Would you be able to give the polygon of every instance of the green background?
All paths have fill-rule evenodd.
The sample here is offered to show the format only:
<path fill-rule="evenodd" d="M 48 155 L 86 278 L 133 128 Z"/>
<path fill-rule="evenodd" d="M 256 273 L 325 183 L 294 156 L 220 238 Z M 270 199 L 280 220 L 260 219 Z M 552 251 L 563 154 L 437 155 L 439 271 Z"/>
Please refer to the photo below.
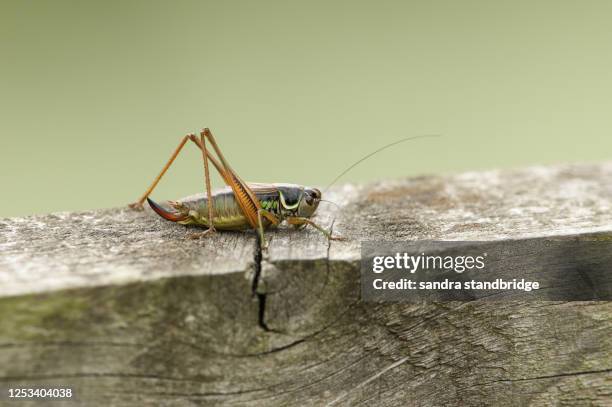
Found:
<path fill-rule="evenodd" d="M 443 134 L 443 138 L 414 141 L 383 153 L 352 171 L 343 181 L 367 181 L 383 178 L 562 162 L 606 160 L 612 156 L 612 1 L 397 1 L 260 1 L 0 1 L 0 181 L 1 187 L 0 216 L 119 206 L 134 200 L 155 175 L 184 133 L 210 126 L 237 172 L 248 181 L 325 185 L 347 165 L 381 145 L 410 135 Z M 200 155 L 190 147 L 154 194 L 157 199 L 177 198 L 203 190 Z"/>

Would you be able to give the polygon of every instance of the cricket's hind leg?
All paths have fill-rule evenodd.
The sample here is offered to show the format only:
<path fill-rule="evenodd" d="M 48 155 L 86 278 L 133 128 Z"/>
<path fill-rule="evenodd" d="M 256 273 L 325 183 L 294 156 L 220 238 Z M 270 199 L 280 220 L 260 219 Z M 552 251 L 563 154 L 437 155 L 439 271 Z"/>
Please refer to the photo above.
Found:
<path fill-rule="evenodd" d="M 193 233 L 188 236 L 191 239 L 199 239 L 210 235 L 216 232 L 214 225 L 214 199 L 212 195 L 211 188 L 210 174 L 209 170 L 208 161 L 210 157 L 210 154 L 206 146 L 205 136 L 202 132 L 200 135 L 200 145 L 194 135 L 192 141 L 201 149 L 203 158 L 205 187 L 207 195 L 208 219 L 208 229 L 202 232 Z"/>
<path fill-rule="evenodd" d="M 211 185 L 209 169 L 208 161 L 209 157 L 209 153 L 206 146 L 205 136 L 201 132 L 200 136 L 202 156 L 203 158 L 205 180 L 205 187 L 207 194 L 208 220 L 209 228 L 199 237 L 202 237 L 215 232 L 216 230 L 214 226 L 214 202 L 211 190 Z"/>
<path fill-rule="evenodd" d="M 205 184 L 209 205 L 209 222 L 210 226 L 207 231 L 201 233 L 197 233 L 190 235 L 194 238 L 197 236 L 202 237 L 215 231 L 214 225 L 213 200 L 211 188 L 208 160 L 210 159 L 215 167 L 221 172 L 222 167 L 210 154 L 207 149 L 204 135 L 202 133 L 199 141 L 194 134 L 188 134 L 181 139 L 179 144 L 165 165 L 149 187 L 137 201 L 129 205 L 132 209 L 142 209 L 144 201 L 148 198 L 177 157 L 188 140 L 192 141 L 202 152 L 204 166 Z"/>
<path fill-rule="evenodd" d="M 144 202 L 154 190 L 162 178 L 173 163 L 181 151 L 184 146 L 189 140 L 193 140 L 196 136 L 192 134 L 186 134 L 181 140 L 169 159 L 163 167 L 160 172 L 138 200 L 128 205 L 131 209 L 142 210 Z"/>
<path fill-rule="evenodd" d="M 220 165 L 215 165 L 221 174 L 226 184 L 232 188 L 235 197 L 244 215 L 252 228 L 258 231 L 262 248 L 267 247 L 265 239 L 263 223 L 262 219 L 265 218 L 273 224 L 277 225 L 280 221 L 275 215 L 263 209 L 259 200 L 253 191 L 235 172 L 225 158 L 213 135 L 207 127 L 200 132 L 202 146 L 204 146 L 205 137 L 210 143 L 220 162 Z M 212 160 L 212 155 L 209 155 L 213 164 L 216 162 Z"/>

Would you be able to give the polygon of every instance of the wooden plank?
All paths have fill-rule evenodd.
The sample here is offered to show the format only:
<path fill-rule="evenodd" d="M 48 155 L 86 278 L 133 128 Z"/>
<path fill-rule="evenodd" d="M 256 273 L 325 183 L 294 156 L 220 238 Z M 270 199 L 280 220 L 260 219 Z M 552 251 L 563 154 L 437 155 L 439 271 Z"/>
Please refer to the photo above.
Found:
<path fill-rule="evenodd" d="M 488 240 L 612 233 L 612 163 L 544 167 L 396 180 L 364 186 L 339 186 L 324 196 L 340 205 L 321 204 L 318 222 L 348 239 L 330 244 L 317 231 L 284 229 L 270 232 L 270 251 L 259 259 L 253 233 L 221 233 L 200 241 L 184 239 L 189 230 L 161 220 L 149 212 L 136 212 L 120 209 L 0 220 L 0 386 L 62 385 L 74 388 L 79 400 L 95 405 L 370 405 L 607 405 L 612 398 L 612 302 L 531 302 L 363 303 L 359 297 L 359 242 L 366 240 Z"/>

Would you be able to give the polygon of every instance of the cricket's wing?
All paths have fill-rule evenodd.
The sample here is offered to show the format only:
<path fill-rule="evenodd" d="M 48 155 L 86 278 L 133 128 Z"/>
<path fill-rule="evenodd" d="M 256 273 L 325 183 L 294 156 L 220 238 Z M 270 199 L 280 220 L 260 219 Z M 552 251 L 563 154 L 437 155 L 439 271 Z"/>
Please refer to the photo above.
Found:
<path fill-rule="evenodd" d="M 247 184 L 252 191 L 256 194 L 277 193 L 278 189 L 276 185 L 275 184 L 265 183 L 247 183 Z"/>

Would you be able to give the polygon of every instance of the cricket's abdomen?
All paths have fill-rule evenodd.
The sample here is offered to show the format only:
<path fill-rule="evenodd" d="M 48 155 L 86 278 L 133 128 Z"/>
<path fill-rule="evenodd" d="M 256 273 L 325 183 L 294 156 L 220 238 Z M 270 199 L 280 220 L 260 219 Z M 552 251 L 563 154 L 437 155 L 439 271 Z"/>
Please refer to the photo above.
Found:
<path fill-rule="evenodd" d="M 247 230 L 252 228 L 243 213 L 231 189 L 227 189 L 213 193 L 213 225 L 216 229 L 223 230 Z M 199 196 L 179 201 L 184 205 L 189 208 L 189 219 L 179 223 L 188 224 L 194 224 L 209 227 L 208 212 L 208 199 L 204 194 Z M 264 194 L 267 196 L 258 196 L 263 208 L 278 206 L 278 198 Z M 269 226 L 269 222 L 264 217 L 263 222 L 265 227 Z"/>

